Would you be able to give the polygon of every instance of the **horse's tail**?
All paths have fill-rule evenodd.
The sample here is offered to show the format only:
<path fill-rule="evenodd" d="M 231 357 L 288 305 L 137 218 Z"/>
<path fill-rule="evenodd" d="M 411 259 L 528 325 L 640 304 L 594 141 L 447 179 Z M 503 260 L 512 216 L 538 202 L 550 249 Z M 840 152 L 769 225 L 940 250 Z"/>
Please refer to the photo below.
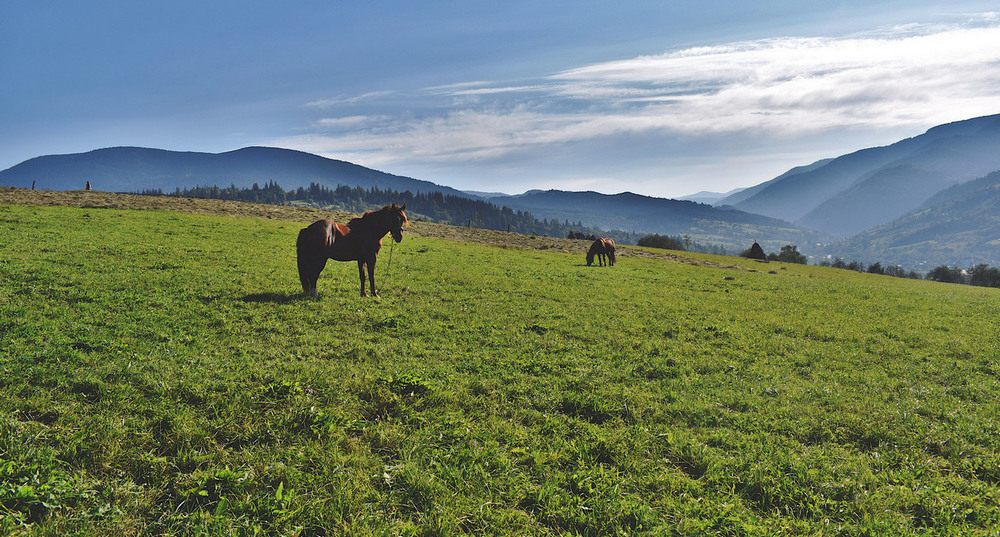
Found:
<path fill-rule="evenodd" d="M 612 239 L 608 238 L 606 241 L 606 252 L 609 258 L 609 265 L 615 265 L 615 244 Z"/>

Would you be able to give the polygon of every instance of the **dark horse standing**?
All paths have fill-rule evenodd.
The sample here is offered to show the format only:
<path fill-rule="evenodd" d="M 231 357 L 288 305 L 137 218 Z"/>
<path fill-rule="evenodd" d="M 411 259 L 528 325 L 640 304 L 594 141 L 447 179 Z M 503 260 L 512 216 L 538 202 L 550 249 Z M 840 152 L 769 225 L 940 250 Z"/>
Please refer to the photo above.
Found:
<path fill-rule="evenodd" d="M 381 247 L 381 239 L 389 232 L 397 243 L 402 241 L 402 228 L 409 223 L 404 211 L 406 204 L 399 208 L 394 204 L 374 211 L 370 211 L 357 218 L 351 219 L 346 226 L 327 219 L 319 220 L 299 232 L 297 243 L 297 256 L 298 268 L 303 291 L 313 296 L 317 296 L 317 280 L 328 259 L 340 261 L 357 261 L 361 286 L 361 297 L 366 296 L 365 285 L 365 266 L 367 265 L 368 277 L 373 297 L 378 295 L 375 285 L 374 272 L 377 254 Z"/>
<path fill-rule="evenodd" d="M 600 267 L 604 266 L 606 261 L 608 266 L 613 266 L 615 263 L 615 244 L 612 238 L 597 238 L 591 246 L 587 254 L 586 260 L 588 266 L 592 265 L 595 255 L 598 257 Z"/>

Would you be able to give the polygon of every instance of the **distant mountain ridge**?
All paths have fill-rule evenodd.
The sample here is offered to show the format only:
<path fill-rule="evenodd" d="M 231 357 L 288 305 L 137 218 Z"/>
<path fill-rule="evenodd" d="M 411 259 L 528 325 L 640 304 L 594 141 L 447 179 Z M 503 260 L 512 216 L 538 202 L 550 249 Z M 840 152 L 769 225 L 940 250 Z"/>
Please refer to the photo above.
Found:
<path fill-rule="evenodd" d="M 746 189 L 744 188 L 737 188 L 724 193 L 708 191 L 702 191 L 692 194 L 675 198 L 680 201 L 693 201 L 699 203 L 712 205 L 721 200 L 734 195 Z"/>
<path fill-rule="evenodd" d="M 1000 115 L 992 115 L 937 126 L 920 135 L 886 146 L 866 149 L 792 170 L 776 178 L 722 200 L 716 205 L 730 205 L 742 210 L 787 220 L 803 227 L 843 236 L 849 236 L 889 222 L 918 207 L 940 191 L 1000 169 Z"/>
<path fill-rule="evenodd" d="M 252 147 L 217 154 L 128 147 L 100 149 L 85 153 L 36 157 L 0 172 L 0 185 L 55 190 L 79 190 L 89 181 L 94 189 L 116 192 L 138 192 L 155 188 L 166 192 L 198 186 L 241 187 L 273 182 L 288 190 L 316 183 L 331 189 L 341 185 L 421 193 L 440 192 L 447 195 L 479 200 L 529 213 L 536 218 L 576 223 L 601 229 L 688 237 L 704 246 L 720 246 L 733 254 L 759 241 L 767 251 L 777 251 L 785 244 L 797 245 L 808 255 L 832 255 L 868 263 L 900 264 L 917 269 L 944 264 L 961 266 L 984 263 L 1000 266 L 1000 114 L 936 126 L 923 134 L 882 147 L 871 148 L 793 168 L 778 177 L 729 195 L 711 205 L 689 201 L 648 197 L 627 192 L 611 195 L 594 192 L 532 191 L 517 195 L 465 192 L 430 182 L 373 170 L 355 164 L 288 149 Z"/>
<path fill-rule="evenodd" d="M 1000 170 L 978 179 L 954 186 L 935 195 L 922 206 L 887 224 L 865 231 L 831 247 L 831 254 L 846 259 L 859 259 L 867 261 L 886 260 L 912 268 L 928 269 L 941 265 L 955 266 L 963 269 L 982 263 L 1000 266 Z"/>
<path fill-rule="evenodd" d="M 527 211 L 537 218 L 565 220 L 603 229 L 642 233 L 657 233 L 675 236 L 689 235 L 693 241 L 740 252 L 755 241 L 776 252 L 784 244 L 801 244 L 819 242 L 816 232 L 803 232 L 787 222 L 738 210 L 720 209 L 692 202 L 654 198 L 628 193 L 611 196 L 590 192 L 534 191 L 516 196 L 488 193 L 467 193 L 431 182 L 384 173 L 351 163 L 293 150 L 262 147 L 250 147 L 218 154 L 129 147 L 96 149 L 86 153 L 37 157 L 0 172 L 0 184 L 18 187 L 54 190 L 80 190 L 89 181 L 94 189 L 113 192 L 138 192 L 157 189 L 166 192 L 199 186 L 209 186 L 250 188 L 254 183 L 262 185 L 273 182 L 285 189 L 307 187 L 313 182 L 332 189 L 342 185 L 421 193 L 440 192 L 444 194 L 474 199 L 485 199 L 494 205 Z"/>
<path fill-rule="evenodd" d="M 590 191 L 566 191 L 554 190 L 533 190 L 517 195 L 491 197 L 492 202 L 531 212 L 540 218 L 567 220 L 586 220 L 606 229 L 622 229 L 638 220 L 648 221 L 653 218 L 658 228 L 649 230 L 664 233 L 671 227 L 680 224 L 682 220 L 715 220 L 722 211 L 730 217 L 726 220 L 733 223 L 752 224 L 780 227 L 790 227 L 788 222 L 765 216 L 739 211 L 720 209 L 697 202 L 645 196 L 627 192 L 615 194 L 606 194 Z"/>
<path fill-rule="evenodd" d="M 720 206 L 735 206 L 752 197 L 770 186 L 783 180 L 788 177 L 799 174 L 811 171 L 823 166 L 834 159 L 823 159 L 812 164 L 803 166 L 795 167 L 773 179 L 748 188 L 743 189 L 728 196 L 722 198 L 713 203 L 713 205 Z"/>
<path fill-rule="evenodd" d="M 33 182 L 38 189 L 61 190 L 81 190 L 89 180 L 94 189 L 112 192 L 136 192 L 148 189 L 172 190 L 200 186 L 231 186 L 249 188 L 254 183 L 263 184 L 272 180 L 289 190 L 314 183 L 333 188 L 339 184 L 417 192 L 439 191 L 447 195 L 466 196 L 458 190 L 429 182 L 382 172 L 351 163 L 293 150 L 267 147 L 249 147 L 222 153 L 181 152 L 137 147 L 116 147 L 75 154 L 39 156 L 0 172 L 0 184 L 30 189 Z"/>
<path fill-rule="evenodd" d="M 520 195 L 492 197 L 491 202 L 530 212 L 537 218 L 577 221 L 600 228 L 672 235 L 689 235 L 701 243 L 722 245 L 731 250 L 741 251 L 756 241 L 770 251 L 777 251 L 785 244 L 813 244 L 827 239 L 825 234 L 802 230 L 783 220 L 732 209 L 719 208 L 691 201 L 649 197 L 627 192 L 611 195 L 594 192 L 572 192 L 556 190 L 533 190 Z"/>

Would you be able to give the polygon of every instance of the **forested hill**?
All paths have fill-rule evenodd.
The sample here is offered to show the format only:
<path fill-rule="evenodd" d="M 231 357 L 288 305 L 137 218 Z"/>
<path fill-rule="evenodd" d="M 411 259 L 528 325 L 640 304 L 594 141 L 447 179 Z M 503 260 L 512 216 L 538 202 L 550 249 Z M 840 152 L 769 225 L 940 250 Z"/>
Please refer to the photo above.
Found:
<path fill-rule="evenodd" d="M 756 241 L 769 250 L 777 250 L 786 244 L 813 245 L 827 241 L 816 233 L 804 231 L 780 220 L 688 202 L 653 198 L 625 193 L 613 196 L 568 192 L 533 192 L 501 199 L 485 198 L 431 182 L 386 173 L 346 162 L 293 150 L 263 147 L 250 147 L 223 153 L 182 152 L 132 147 L 116 147 L 75 154 L 36 157 L 0 172 L 0 185 L 49 190 L 77 190 L 90 184 L 95 191 L 117 192 L 198 190 L 207 185 L 220 186 L 204 188 L 199 195 L 221 195 L 225 185 L 254 192 L 253 185 L 281 185 L 288 193 L 313 192 L 313 185 L 337 192 L 340 187 L 410 192 L 439 200 L 437 206 L 415 201 L 409 206 L 433 220 L 459 225 L 481 225 L 505 230 L 509 224 L 513 230 L 563 237 L 571 231 L 606 235 L 625 243 L 635 243 L 639 234 L 652 233 L 670 236 L 687 236 L 688 242 L 715 246 L 714 253 L 741 251 Z M 343 201 L 297 198 L 291 201 L 334 204 L 353 210 L 371 208 Z M 255 192 L 242 199 L 253 199 L 264 192 Z M 505 214 L 500 209 L 505 205 L 513 210 Z M 531 213 L 518 219 L 518 210 Z"/>
<path fill-rule="evenodd" d="M 696 202 L 650 197 L 627 192 L 611 195 L 594 192 L 571 192 L 556 190 L 541 191 L 536 189 L 517 196 L 493 197 L 492 201 L 531 212 L 536 216 L 561 220 L 579 221 L 605 229 L 639 230 L 646 233 L 685 235 L 696 242 L 721 246 L 732 252 L 742 251 L 757 241 L 768 251 L 776 251 L 789 244 L 805 247 L 828 241 L 824 233 L 801 229 L 783 220 L 728 208 L 718 208 Z"/>
<path fill-rule="evenodd" d="M 921 207 L 886 225 L 877 227 L 830 247 L 831 254 L 849 259 L 882 260 L 924 270 L 942 264 L 964 268 L 983 263 L 995 265 L 1000 263 L 1000 170 L 976 180 L 957 185 L 938 194 Z"/>
<path fill-rule="evenodd" d="M 287 191 L 275 182 L 270 181 L 261 186 L 255 183 L 249 188 L 242 188 L 232 185 L 224 189 L 216 186 L 178 189 L 171 193 L 165 193 L 159 189 L 146 189 L 141 194 L 229 200 L 285 205 L 304 205 L 353 212 L 362 212 L 390 204 L 407 205 L 407 213 L 411 219 L 422 218 L 433 222 L 459 226 L 465 226 L 555 237 L 567 237 L 570 231 L 610 237 L 623 244 L 635 244 L 643 235 L 624 231 L 604 230 L 585 226 L 579 222 L 538 219 L 528 212 L 504 206 L 500 207 L 484 200 L 445 194 L 441 192 L 414 193 L 408 190 L 402 192 L 390 189 L 351 187 L 343 185 L 333 188 L 315 183 Z M 714 251 L 720 254 L 722 249 L 693 244 L 691 248 L 697 251 Z"/>
<path fill-rule="evenodd" d="M 841 237 L 848 237 L 888 223 L 922 206 L 936 194 L 955 185 L 977 179 L 1000 169 L 1000 115 L 991 115 L 937 126 L 920 135 L 885 146 L 868 148 L 792 170 L 777 178 L 719 201 L 716 205 L 731 205 L 741 210 L 787 220 L 808 229 L 820 230 Z"/>
<path fill-rule="evenodd" d="M 112 192 L 133 192 L 148 189 L 171 191 L 177 188 L 191 188 L 201 185 L 233 185 L 250 189 L 253 183 L 277 182 L 288 188 L 308 187 L 312 182 L 334 188 L 340 185 L 387 188 L 402 191 L 424 192 L 439 191 L 446 194 L 461 195 L 459 190 L 426 181 L 383 172 L 348 162 L 294 150 L 270 147 L 249 147 L 222 153 L 184 152 L 138 147 L 115 147 L 74 154 L 39 156 L 0 172 L 0 185 L 51 190 L 81 190 L 88 181 L 97 190 Z"/>

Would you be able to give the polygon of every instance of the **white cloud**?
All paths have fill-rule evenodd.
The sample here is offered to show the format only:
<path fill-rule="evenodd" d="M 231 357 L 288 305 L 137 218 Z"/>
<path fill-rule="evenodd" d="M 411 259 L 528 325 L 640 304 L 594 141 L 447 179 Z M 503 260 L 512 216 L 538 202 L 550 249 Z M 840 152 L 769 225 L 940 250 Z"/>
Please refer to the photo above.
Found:
<path fill-rule="evenodd" d="M 578 67 L 534 80 L 492 83 L 481 81 L 429 88 L 412 93 L 408 102 L 398 93 L 381 108 L 378 101 L 389 92 L 317 101 L 309 105 L 336 112 L 356 110 L 360 102 L 377 114 L 350 113 L 313 122 L 314 135 L 278 141 L 283 144 L 379 165 L 395 162 L 464 162 L 494 159 L 536 149 L 541 145 L 569 144 L 623 134 L 687 136 L 745 133 L 758 137 L 790 138 L 838 129 L 925 128 L 939 123 L 1000 112 L 1000 22 L 994 14 L 980 16 L 960 27 L 909 26 L 838 38 L 787 37 L 694 48 Z"/>
<path fill-rule="evenodd" d="M 552 78 L 566 82 L 560 89 L 566 95 L 583 99 L 641 91 L 641 100 L 649 104 L 639 111 L 660 118 L 659 127 L 693 133 L 755 129 L 793 134 L 828 128 L 933 123 L 981 113 L 1000 112 L 1000 101 L 995 92 L 1000 76 L 1000 26 L 959 28 L 914 36 L 911 29 L 901 37 L 854 37 L 838 39 L 786 38 L 708 47 L 583 67 L 561 73 Z"/>
<path fill-rule="evenodd" d="M 351 116 L 332 118 L 322 118 L 312 123 L 313 127 L 318 129 L 325 130 L 356 129 L 363 127 L 375 121 L 385 121 L 391 119 L 389 116 L 374 116 L 357 115 Z"/>
<path fill-rule="evenodd" d="M 370 92 L 355 96 L 341 96 L 319 99 L 305 104 L 305 106 L 313 108 L 331 108 L 344 105 L 356 104 L 364 101 L 373 100 L 383 97 L 390 96 L 396 92 L 387 90 L 383 91 Z"/>

